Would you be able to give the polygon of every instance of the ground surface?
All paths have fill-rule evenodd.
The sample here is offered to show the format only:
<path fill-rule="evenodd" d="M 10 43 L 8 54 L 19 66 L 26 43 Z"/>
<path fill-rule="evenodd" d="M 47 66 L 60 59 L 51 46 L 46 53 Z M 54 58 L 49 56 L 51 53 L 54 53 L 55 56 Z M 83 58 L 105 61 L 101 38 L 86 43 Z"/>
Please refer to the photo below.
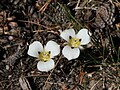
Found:
<path fill-rule="evenodd" d="M 0 90 L 120 90 L 120 32 L 120 2 L 116 0 L 73 0 L 31 0 L 2 0 L 0 3 Z M 69 61 L 60 54 L 60 55 L 55 58 L 56 66 L 52 71 L 46 72 L 41 72 L 37 70 L 36 66 L 37 62 L 34 58 L 27 55 L 28 46 L 34 41 L 37 40 L 41 42 L 42 44 L 46 44 L 48 40 L 53 40 L 60 44 L 62 49 L 65 41 L 61 39 L 59 30 L 63 30 L 70 28 L 74 28 L 77 32 L 82 28 L 87 28 L 92 34 L 91 39 L 91 43 L 86 46 L 84 50 L 81 50 L 81 54 L 77 59 Z"/>

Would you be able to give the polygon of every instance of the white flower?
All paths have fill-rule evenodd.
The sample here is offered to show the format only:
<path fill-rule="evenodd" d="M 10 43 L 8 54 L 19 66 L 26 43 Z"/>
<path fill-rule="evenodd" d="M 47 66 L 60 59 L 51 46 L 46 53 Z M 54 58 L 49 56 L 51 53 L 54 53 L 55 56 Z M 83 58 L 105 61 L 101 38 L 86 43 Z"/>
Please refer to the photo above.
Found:
<path fill-rule="evenodd" d="M 37 64 L 37 66 L 38 70 L 42 71 L 46 71 L 47 72 L 52 69 L 54 68 L 55 64 L 53 59 L 51 59 L 55 57 L 54 56 L 58 55 L 60 52 L 60 44 L 59 46 L 56 42 L 52 41 L 48 41 L 45 47 L 43 47 L 41 43 L 38 41 L 34 41 L 30 46 L 29 44 L 29 48 L 27 54 L 28 52 L 28 55 L 38 58 L 40 60 Z"/>
<path fill-rule="evenodd" d="M 85 29 L 81 29 L 76 35 L 74 29 L 69 29 L 64 31 L 63 31 L 60 36 L 67 41 L 67 45 L 63 48 L 62 53 L 64 56 L 65 57 L 69 60 L 78 58 L 79 54 L 80 56 L 80 52 L 79 48 L 81 48 L 81 45 L 85 45 L 89 43 L 90 41 L 90 37 L 91 33 L 87 31 L 89 30 Z"/>

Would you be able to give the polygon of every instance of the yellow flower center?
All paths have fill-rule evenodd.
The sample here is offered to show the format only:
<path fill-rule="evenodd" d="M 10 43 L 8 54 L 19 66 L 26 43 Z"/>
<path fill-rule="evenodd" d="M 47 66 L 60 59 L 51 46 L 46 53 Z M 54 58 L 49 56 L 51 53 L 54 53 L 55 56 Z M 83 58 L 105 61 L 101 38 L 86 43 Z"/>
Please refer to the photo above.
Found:
<path fill-rule="evenodd" d="M 73 48 L 76 48 L 80 46 L 81 39 L 72 37 L 70 35 L 69 39 L 69 43 L 68 41 L 69 45 Z"/>
<path fill-rule="evenodd" d="M 39 52 L 38 51 L 39 55 L 38 59 L 45 62 L 49 60 L 50 60 L 50 51 L 42 51 L 44 52 Z"/>

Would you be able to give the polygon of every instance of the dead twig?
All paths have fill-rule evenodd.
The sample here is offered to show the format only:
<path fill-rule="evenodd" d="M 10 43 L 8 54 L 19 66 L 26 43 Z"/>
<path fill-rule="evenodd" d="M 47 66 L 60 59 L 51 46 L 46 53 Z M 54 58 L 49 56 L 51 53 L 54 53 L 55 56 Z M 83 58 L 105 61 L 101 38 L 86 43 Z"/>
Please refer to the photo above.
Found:
<path fill-rule="evenodd" d="M 54 68 L 54 69 L 53 68 L 47 79 L 45 82 L 44 87 L 43 85 L 43 90 L 45 90 L 46 85 L 48 82 L 56 66 L 57 66 L 60 61 L 62 57 L 62 55 L 61 55 L 56 63 L 55 67 Z"/>
<path fill-rule="evenodd" d="M 93 89 L 102 79 L 101 77 L 91 88 L 90 90 L 95 90 Z"/>
<path fill-rule="evenodd" d="M 52 0 L 48 0 L 44 5 L 39 11 L 39 12 L 43 13 L 46 9 Z"/>
<path fill-rule="evenodd" d="M 97 10 L 97 7 L 92 8 L 94 7 L 76 7 L 75 10 L 83 9 L 87 9 L 90 10 L 88 9 L 93 10 Z"/>
<path fill-rule="evenodd" d="M 19 81 L 20 85 L 23 90 L 32 90 L 32 88 L 31 88 L 29 83 L 27 79 L 23 76 L 22 75 L 19 79 Z"/>

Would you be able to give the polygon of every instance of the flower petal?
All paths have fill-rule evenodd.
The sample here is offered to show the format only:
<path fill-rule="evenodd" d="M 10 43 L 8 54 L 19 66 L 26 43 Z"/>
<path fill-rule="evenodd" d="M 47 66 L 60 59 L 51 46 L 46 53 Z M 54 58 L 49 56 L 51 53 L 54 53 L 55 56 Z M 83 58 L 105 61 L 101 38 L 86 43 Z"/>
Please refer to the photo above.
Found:
<path fill-rule="evenodd" d="M 76 38 L 80 38 L 81 40 L 81 45 L 85 45 L 89 43 L 90 41 L 90 37 L 88 33 L 89 33 L 87 29 L 81 29 L 76 36 Z"/>
<path fill-rule="evenodd" d="M 69 46 L 68 45 L 64 47 L 62 51 L 62 53 L 64 56 L 65 57 L 69 60 L 78 58 L 79 54 L 80 56 L 80 52 L 79 48 L 75 48 L 73 49 Z"/>
<path fill-rule="evenodd" d="M 34 57 L 38 57 L 38 52 L 43 51 L 43 47 L 41 43 L 38 41 L 34 41 L 33 43 L 29 45 L 29 48 L 27 54 Z"/>
<path fill-rule="evenodd" d="M 69 40 L 69 36 L 75 37 L 75 33 L 74 29 L 69 29 L 64 31 L 63 31 L 60 36 L 67 41 Z"/>
<path fill-rule="evenodd" d="M 80 45 L 79 48 L 80 50 L 84 50 L 85 48 L 84 47 Z"/>
<path fill-rule="evenodd" d="M 52 41 L 51 41 L 47 42 L 47 43 L 45 47 L 45 51 L 50 51 L 51 52 L 50 57 L 52 58 L 60 53 L 60 44 L 59 46 L 56 42 Z"/>
<path fill-rule="evenodd" d="M 37 67 L 39 71 L 43 71 L 47 72 L 52 69 L 54 68 L 55 64 L 53 60 L 51 58 L 50 60 L 46 62 L 40 61 L 37 63 Z"/>

